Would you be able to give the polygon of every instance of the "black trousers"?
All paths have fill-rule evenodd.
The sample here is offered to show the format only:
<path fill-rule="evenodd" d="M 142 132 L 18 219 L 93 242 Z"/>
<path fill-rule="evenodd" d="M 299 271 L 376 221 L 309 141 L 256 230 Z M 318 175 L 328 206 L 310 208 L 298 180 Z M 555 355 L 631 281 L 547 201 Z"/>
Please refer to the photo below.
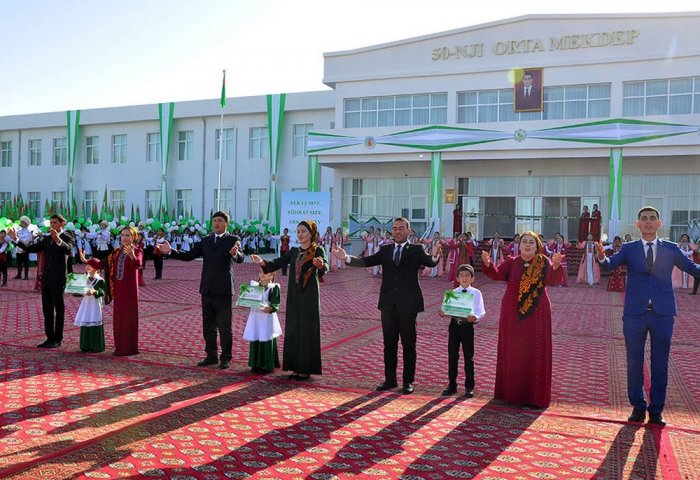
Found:
<path fill-rule="evenodd" d="M 0 260 L 0 276 L 2 279 L 2 285 L 6 284 L 7 280 L 8 272 L 8 265 L 6 260 L 2 260 L 1 262 Z"/>
<path fill-rule="evenodd" d="M 695 294 L 699 293 L 698 292 L 698 289 L 700 285 L 700 277 L 694 277 L 693 289 L 692 293 Z"/>
<path fill-rule="evenodd" d="M 458 371 L 459 349 L 461 344 L 464 359 L 465 387 L 468 390 L 473 390 L 475 386 L 474 364 L 473 360 L 474 352 L 474 327 L 472 323 L 466 323 L 458 324 L 453 320 L 449 324 L 448 357 L 448 367 L 449 385 L 456 386 Z"/>
<path fill-rule="evenodd" d="M 162 276 L 163 264 L 163 256 L 161 255 L 154 254 L 153 257 L 153 261 L 155 272 L 155 278 L 161 278 Z"/>
<path fill-rule="evenodd" d="M 205 341 L 205 350 L 208 358 L 217 358 L 217 330 L 220 338 L 221 350 L 220 361 L 231 361 L 232 357 L 232 295 L 202 295 L 203 336 Z"/>
<path fill-rule="evenodd" d="M 289 264 L 285 264 L 281 267 L 282 275 L 287 275 L 288 265 Z M 284 255 L 286 252 L 287 251 L 282 252 L 281 250 L 280 255 L 280 256 Z"/>
<path fill-rule="evenodd" d="M 42 282 L 42 307 L 44 319 L 45 333 L 48 341 L 60 343 L 63 339 L 64 319 L 65 315 L 64 296 L 65 285 L 59 285 Z"/>
<path fill-rule="evenodd" d="M 417 336 L 416 325 L 416 321 L 417 313 L 410 313 L 400 312 L 394 307 L 391 311 L 381 311 L 381 318 L 383 335 L 384 349 L 385 381 L 389 383 L 394 383 L 398 380 L 396 374 L 398 359 L 398 341 L 401 340 L 403 357 L 403 384 L 414 383 L 416 363 L 416 340 Z"/>
<path fill-rule="evenodd" d="M 22 253 L 17 253 L 16 256 L 17 273 L 17 277 L 21 277 L 22 269 L 24 269 L 24 278 L 28 277 L 28 271 L 30 262 L 29 261 L 29 252 L 24 252 Z"/>
<path fill-rule="evenodd" d="M 107 258 L 113 251 L 113 247 L 109 244 L 107 250 L 97 250 L 97 248 L 93 248 L 93 256 L 98 259 L 103 260 Z"/>
<path fill-rule="evenodd" d="M 152 246 L 148 246 L 144 248 L 144 252 L 142 264 L 143 269 L 145 270 L 146 266 L 148 260 L 153 259 L 154 254 L 153 256 L 154 247 Z"/>

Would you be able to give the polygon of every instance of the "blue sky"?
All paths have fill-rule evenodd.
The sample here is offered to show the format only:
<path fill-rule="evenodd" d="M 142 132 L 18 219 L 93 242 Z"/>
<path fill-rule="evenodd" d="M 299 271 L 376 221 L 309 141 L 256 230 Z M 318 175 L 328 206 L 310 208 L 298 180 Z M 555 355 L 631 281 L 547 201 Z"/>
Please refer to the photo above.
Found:
<path fill-rule="evenodd" d="M 328 89 L 322 84 L 324 52 L 352 49 L 531 13 L 586 13 L 699 10 L 697 1 L 671 0 L 653 3 L 626 0 L 574 2 L 543 0 L 532 2 L 500 1 L 495 9 L 492 2 L 441 0 L 422 1 L 412 0 L 356 0 L 352 1 L 318 0 L 287 1 L 277 0 L 0 0 L 0 9 L 3 13 L 0 29 L 0 116 L 30 113 L 214 98 L 219 96 L 222 68 L 227 70 L 228 97 Z"/>

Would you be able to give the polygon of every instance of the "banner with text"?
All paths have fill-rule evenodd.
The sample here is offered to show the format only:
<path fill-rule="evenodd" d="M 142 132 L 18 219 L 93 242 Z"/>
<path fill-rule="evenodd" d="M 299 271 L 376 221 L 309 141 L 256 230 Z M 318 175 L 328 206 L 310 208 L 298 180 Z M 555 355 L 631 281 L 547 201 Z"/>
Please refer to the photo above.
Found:
<path fill-rule="evenodd" d="M 299 222 L 310 219 L 316 222 L 319 230 L 319 235 L 323 235 L 327 227 L 330 226 L 330 196 L 329 192 L 320 192 L 282 191 L 281 208 L 280 234 L 285 228 L 289 228 L 290 242 L 291 246 L 299 246 L 296 237 L 296 228 Z"/>

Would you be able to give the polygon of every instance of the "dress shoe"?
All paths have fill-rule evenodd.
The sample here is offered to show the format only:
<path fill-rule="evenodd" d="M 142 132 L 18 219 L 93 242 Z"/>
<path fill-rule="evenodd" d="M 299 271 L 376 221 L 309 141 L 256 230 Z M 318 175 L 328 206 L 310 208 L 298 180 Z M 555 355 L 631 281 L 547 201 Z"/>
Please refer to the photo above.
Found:
<path fill-rule="evenodd" d="M 208 357 L 203 360 L 199 362 L 198 362 L 197 366 L 204 366 L 213 365 L 218 363 L 218 359 L 216 358 L 212 358 Z"/>
<path fill-rule="evenodd" d="M 646 417 L 646 411 L 643 409 L 634 408 L 631 414 L 628 418 L 628 421 L 633 422 L 644 422 Z"/>
<path fill-rule="evenodd" d="M 412 384 L 410 383 L 408 383 L 403 385 L 402 392 L 404 394 L 410 394 L 414 392 L 414 388 Z"/>
<path fill-rule="evenodd" d="M 28 275 L 25 275 L 24 280 L 28 280 L 29 279 Z"/>
<path fill-rule="evenodd" d="M 47 344 L 46 348 L 57 348 L 61 346 L 61 342 L 51 342 Z"/>
<path fill-rule="evenodd" d="M 442 391 L 442 395 L 444 396 L 453 395 L 457 393 L 457 389 L 456 385 L 449 385 L 447 388 Z"/>
<path fill-rule="evenodd" d="M 666 425 L 666 422 L 664 421 L 661 413 L 649 413 L 649 419 L 647 423 L 655 425 L 664 426 Z"/>
<path fill-rule="evenodd" d="M 12 279 L 21 279 L 21 276 L 19 275 L 14 276 L 16 277 L 12 277 Z"/>
<path fill-rule="evenodd" d="M 465 392 L 464 397 L 467 398 L 473 398 L 474 396 L 474 394 L 473 389 L 467 389 Z"/>
<path fill-rule="evenodd" d="M 228 369 L 230 365 L 230 361 L 227 361 L 225 360 L 220 362 L 219 368 L 223 370 L 226 369 Z"/>
<path fill-rule="evenodd" d="M 398 384 L 395 382 L 389 382 L 385 381 L 376 387 L 376 391 L 387 391 L 398 387 Z"/>
<path fill-rule="evenodd" d="M 48 347 L 51 342 L 48 340 L 45 341 L 37 345 L 38 348 L 48 348 Z"/>

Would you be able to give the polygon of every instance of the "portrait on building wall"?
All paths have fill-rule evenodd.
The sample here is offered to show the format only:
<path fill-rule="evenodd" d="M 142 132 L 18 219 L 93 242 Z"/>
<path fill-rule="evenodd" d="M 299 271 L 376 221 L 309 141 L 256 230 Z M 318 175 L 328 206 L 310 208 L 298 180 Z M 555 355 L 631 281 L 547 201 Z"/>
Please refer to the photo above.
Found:
<path fill-rule="evenodd" d="M 543 68 L 539 67 L 533 68 L 514 69 L 514 111 L 518 112 L 539 111 L 543 111 Z"/>

